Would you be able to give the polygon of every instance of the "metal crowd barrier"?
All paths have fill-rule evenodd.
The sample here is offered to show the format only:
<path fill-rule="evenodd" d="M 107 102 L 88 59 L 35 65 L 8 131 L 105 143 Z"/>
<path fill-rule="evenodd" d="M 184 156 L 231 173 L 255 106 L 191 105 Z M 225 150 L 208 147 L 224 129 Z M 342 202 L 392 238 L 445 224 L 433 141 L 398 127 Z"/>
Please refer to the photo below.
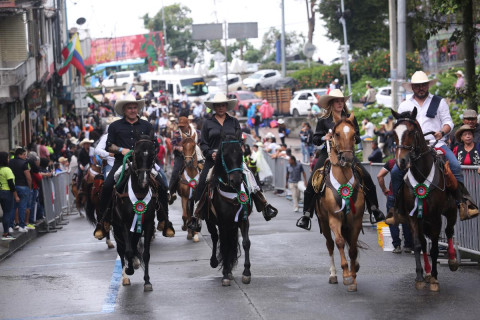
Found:
<path fill-rule="evenodd" d="M 458 251 L 463 251 L 472 254 L 480 256 L 480 218 L 477 218 L 461 222 L 458 216 L 454 232 L 454 241 Z M 279 190 L 285 190 L 287 159 L 272 159 L 267 155 L 264 156 L 272 171 L 273 175 L 272 188 Z M 479 167 L 475 166 L 462 166 L 462 170 L 465 180 L 465 186 L 470 192 L 477 205 L 480 205 L 480 176 L 477 172 Z M 377 175 L 383 167 L 385 163 L 372 163 L 365 162 L 362 163 L 370 174 L 375 185 L 379 204 L 379 208 L 386 213 L 386 198 L 378 184 Z M 308 164 L 302 164 L 308 180 L 311 173 Z M 442 229 L 440 241 L 440 244 L 447 245 L 447 239 Z M 390 183 L 390 175 L 385 176 L 385 185 L 388 187 Z M 246 142 L 253 141 L 248 134 Z M 443 225 L 445 227 L 445 219 Z"/>

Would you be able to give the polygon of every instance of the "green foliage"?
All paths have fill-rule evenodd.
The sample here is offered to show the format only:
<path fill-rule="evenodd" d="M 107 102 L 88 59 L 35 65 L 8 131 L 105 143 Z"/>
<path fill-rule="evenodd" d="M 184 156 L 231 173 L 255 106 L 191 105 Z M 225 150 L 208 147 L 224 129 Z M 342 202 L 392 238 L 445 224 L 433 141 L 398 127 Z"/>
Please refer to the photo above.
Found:
<path fill-rule="evenodd" d="M 352 88 L 352 98 L 353 102 L 359 102 L 361 97 L 365 95 L 367 89 L 366 88 L 366 81 L 370 81 L 372 86 L 376 89 L 380 88 L 381 87 L 388 86 L 389 84 L 388 80 L 384 78 L 376 79 L 370 77 L 366 75 L 362 75 L 362 77 L 356 82 L 352 83 L 351 90 Z"/>
<path fill-rule="evenodd" d="M 341 64 L 335 64 L 331 65 L 321 65 L 312 67 L 308 69 L 304 69 L 294 72 L 290 76 L 298 81 L 299 89 L 312 88 L 324 88 L 329 84 L 336 78 L 342 78 L 339 69 Z"/>
<path fill-rule="evenodd" d="M 272 26 L 263 36 L 262 40 L 262 44 L 260 50 L 262 54 L 262 58 L 263 62 L 275 61 L 276 51 L 276 41 L 281 39 L 281 34 L 279 30 Z M 297 33 L 294 31 L 290 32 L 286 32 L 285 37 L 285 48 L 287 56 L 301 53 L 305 42 L 305 36 L 301 33 Z"/>
<path fill-rule="evenodd" d="M 257 49 L 253 48 L 249 48 L 244 54 L 244 60 L 250 63 L 256 63 L 260 61 L 261 61 L 262 55 L 261 51 Z"/>

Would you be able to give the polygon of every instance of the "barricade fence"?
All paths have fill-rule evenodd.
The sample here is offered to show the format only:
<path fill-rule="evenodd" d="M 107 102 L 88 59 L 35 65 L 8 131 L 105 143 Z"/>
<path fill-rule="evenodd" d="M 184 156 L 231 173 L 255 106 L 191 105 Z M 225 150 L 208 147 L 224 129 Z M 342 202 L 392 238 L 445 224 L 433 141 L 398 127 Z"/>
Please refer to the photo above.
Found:
<path fill-rule="evenodd" d="M 463 221 L 457 216 L 457 220 L 454 232 L 454 239 L 458 250 L 480 256 L 480 223 L 479 218 Z M 284 158 L 273 159 L 266 154 L 265 157 L 273 174 L 272 181 L 272 187 L 277 190 L 285 190 L 286 180 L 286 176 L 288 161 Z M 477 172 L 479 166 L 462 166 L 462 171 L 464 176 L 466 189 L 468 189 L 476 204 L 480 204 L 480 176 Z M 387 200 L 378 184 L 377 175 L 383 167 L 385 163 L 375 163 L 371 164 L 366 162 L 362 163 L 370 174 L 376 187 L 376 191 L 380 209 L 386 213 L 386 204 Z M 446 246 L 447 241 L 444 230 L 442 230 L 439 243 Z M 302 164 L 308 179 L 311 174 L 309 164 Z M 390 175 L 388 175 L 384 178 L 387 188 L 390 183 Z M 254 140 L 247 134 L 247 143 L 254 143 Z M 443 216 L 443 229 L 446 225 L 446 221 Z"/>

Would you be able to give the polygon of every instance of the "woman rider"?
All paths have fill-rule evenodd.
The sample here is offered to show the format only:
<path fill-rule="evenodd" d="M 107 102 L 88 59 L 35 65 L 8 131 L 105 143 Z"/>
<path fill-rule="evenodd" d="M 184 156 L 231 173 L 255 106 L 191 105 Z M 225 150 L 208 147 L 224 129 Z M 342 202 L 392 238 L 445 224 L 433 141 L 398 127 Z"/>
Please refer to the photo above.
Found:
<path fill-rule="evenodd" d="M 241 136 L 241 130 L 240 125 L 237 119 L 231 116 L 226 112 L 233 110 L 237 103 L 237 99 L 228 99 L 223 93 L 217 93 L 212 100 L 205 102 L 206 106 L 215 112 L 211 118 L 205 120 L 202 127 L 201 136 L 200 148 L 206 159 L 204 166 L 199 178 L 199 182 L 196 191 L 196 206 L 194 211 L 196 216 L 199 212 L 201 218 L 206 209 L 205 205 L 197 209 L 199 203 L 203 196 L 206 184 L 206 178 L 209 171 L 215 163 L 216 156 L 222 140 L 222 136 L 230 135 L 238 137 L 240 142 Z M 257 201 L 261 202 L 264 216 L 267 221 L 274 217 L 277 213 L 277 210 L 269 204 L 268 204 L 262 193 L 258 191 L 251 195 L 258 209 Z M 198 221 L 198 216 L 192 217 L 192 223 L 188 226 L 192 230 L 198 232 L 201 227 Z"/>
<path fill-rule="evenodd" d="M 333 129 L 335 123 L 343 117 L 348 117 L 349 115 L 345 102 L 351 97 L 349 96 L 345 97 L 339 89 L 334 89 L 327 95 L 321 96 L 319 100 L 319 105 L 326 110 L 325 114 L 318 120 L 313 139 L 313 144 L 318 146 L 326 141 L 330 141 L 332 136 L 330 129 Z M 365 188 L 367 209 L 375 218 L 377 222 L 385 219 L 384 215 L 378 208 L 378 201 L 375 186 L 370 175 L 361 163 L 357 163 L 357 167 L 361 169 Z M 297 222 L 297 226 L 304 229 L 309 230 L 311 225 L 310 220 L 313 216 L 313 204 L 312 200 L 315 194 L 312 184 L 312 174 L 309 179 L 307 187 L 304 193 L 304 214 Z M 325 146 L 321 151 L 320 155 L 315 165 L 313 172 L 324 166 L 325 161 L 328 157 L 327 149 Z M 357 120 L 354 118 L 356 144 L 360 142 L 359 131 Z"/>

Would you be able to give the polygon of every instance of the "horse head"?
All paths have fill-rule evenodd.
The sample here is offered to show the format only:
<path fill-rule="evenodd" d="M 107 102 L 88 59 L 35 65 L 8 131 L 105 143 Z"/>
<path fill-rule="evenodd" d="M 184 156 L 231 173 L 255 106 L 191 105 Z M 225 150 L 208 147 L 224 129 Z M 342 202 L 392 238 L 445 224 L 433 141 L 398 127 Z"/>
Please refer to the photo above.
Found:
<path fill-rule="evenodd" d="M 182 152 L 185 160 L 185 165 L 188 167 L 196 167 L 197 163 L 196 150 L 196 145 L 195 141 L 191 138 L 189 137 L 185 137 L 187 138 L 182 139 L 182 147 L 183 151 Z"/>
<path fill-rule="evenodd" d="M 219 177 L 226 179 L 225 183 L 228 183 L 228 185 L 236 190 L 240 190 L 243 177 L 243 151 L 241 145 L 241 141 L 238 135 L 233 136 L 229 135 L 223 136 L 222 134 L 222 141 L 219 149 L 217 153 L 216 162 L 215 168 L 222 168 L 218 172 L 220 173 Z"/>
<path fill-rule="evenodd" d="M 138 137 L 135 144 L 133 152 L 133 158 L 132 171 L 133 175 L 137 177 L 138 185 L 142 188 L 147 188 L 149 176 L 155 162 L 156 151 L 155 144 L 154 135 L 153 137 L 153 131 L 148 135 L 142 135 Z"/>
<path fill-rule="evenodd" d="M 394 127 L 394 137 L 396 145 L 395 158 L 398 167 L 403 170 L 410 168 L 412 159 L 415 159 L 418 151 L 423 151 L 427 146 L 420 126 L 416 119 L 417 113 L 417 108 L 415 107 L 411 112 L 407 111 L 400 114 L 392 110 L 392 114 L 397 121 Z"/>
<path fill-rule="evenodd" d="M 338 160 L 338 164 L 343 167 L 347 166 L 351 166 L 355 158 L 354 154 L 355 136 L 354 114 L 352 112 L 349 117 L 342 117 L 342 119 L 337 122 L 332 130 L 332 149 L 334 153 L 336 153 Z"/>

